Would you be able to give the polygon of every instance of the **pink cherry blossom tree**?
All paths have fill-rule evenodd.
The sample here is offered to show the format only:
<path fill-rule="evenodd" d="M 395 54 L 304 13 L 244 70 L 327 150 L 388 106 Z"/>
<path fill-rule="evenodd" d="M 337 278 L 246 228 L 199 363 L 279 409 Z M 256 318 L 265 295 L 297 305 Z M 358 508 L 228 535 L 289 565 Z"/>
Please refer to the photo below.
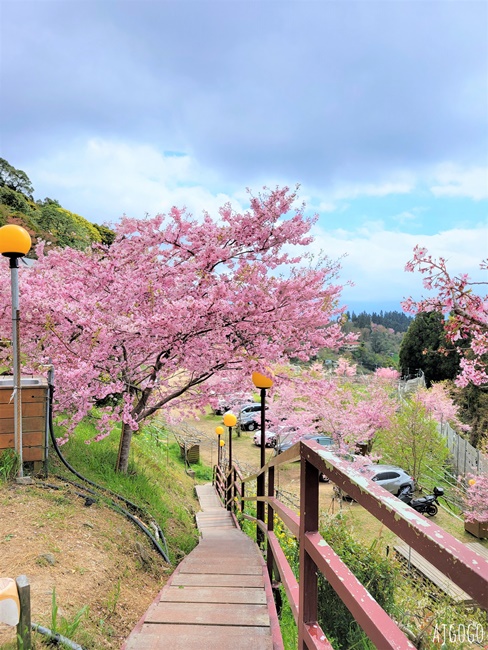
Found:
<path fill-rule="evenodd" d="M 484 385 L 488 383 L 486 356 L 488 352 L 488 295 L 478 295 L 474 289 L 486 286 L 488 282 L 472 282 L 466 273 L 455 277 L 449 272 L 445 258 L 434 259 L 425 248 L 416 245 L 412 260 L 407 263 L 405 270 L 409 272 L 418 271 L 424 275 L 423 284 L 426 289 L 436 291 L 436 296 L 416 302 L 409 298 L 402 303 L 404 310 L 411 313 L 435 311 L 450 315 L 445 324 L 446 334 L 449 340 L 456 344 L 463 355 L 461 362 L 461 372 L 455 382 L 462 387 L 471 382 L 476 385 Z M 487 270 L 488 260 L 484 260 L 480 265 L 482 270 Z"/>
<path fill-rule="evenodd" d="M 459 408 L 449 394 L 449 390 L 445 382 L 436 382 L 428 389 L 424 388 L 417 391 L 415 397 L 425 408 L 428 414 L 441 424 L 448 422 L 457 430 L 470 431 L 469 425 L 462 423 L 459 418 Z"/>
<path fill-rule="evenodd" d="M 342 286 L 336 283 L 339 265 L 324 257 L 313 260 L 305 249 L 311 242 L 310 229 L 316 218 L 305 217 L 304 206 L 296 207 L 296 194 L 286 189 L 265 190 L 258 196 L 250 196 L 250 209 L 237 214 L 229 204 L 222 207 L 216 220 L 206 213 L 200 221 L 174 207 L 169 214 L 143 220 L 123 218 L 116 229 L 116 238 L 112 246 L 95 245 L 89 250 L 56 249 L 46 252 L 42 244 L 37 248 L 38 262 L 33 270 L 22 273 L 22 350 L 31 366 L 52 361 L 57 373 L 56 410 L 68 414 L 67 430 L 71 430 L 97 405 L 99 438 L 109 435 L 115 421 L 122 423 L 117 470 L 127 470 L 132 433 L 163 407 L 169 415 L 206 405 L 222 383 L 228 393 L 227 375 L 231 373 L 247 388 L 252 370 L 264 370 L 268 364 L 285 361 L 292 357 L 305 361 L 323 347 L 336 348 L 348 340 L 333 317 L 343 312 L 338 303 Z M 8 339 L 10 302 L 7 264 L 1 266 L 0 309 L 0 336 Z M 9 363 L 10 348 L 1 349 L 2 361 Z"/>
<path fill-rule="evenodd" d="M 372 376 L 359 383 L 344 377 L 335 377 L 328 375 L 321 364 L 315 364 L 309 368 L 305 368 L 297 375 L 292 375 L 277 381 L 270 407 L 269 419 L 273 428 L 285 425 L 296 430 L 295 440 L 308 433 L 322 433 L 331 436 L 340 447 L 354 450 L 358 444 L 367 444 L 377 431 L 388 426 L 397 406 L 397 402 L 389 384 Z"/>
<path fill-rule="evenodd" d="M 488 476 L 468 474 L 465 478 L 467 485 L 464 501 L 465 509 L 464 516 L 467 521 L 471 521 L 488 522 Z"/>

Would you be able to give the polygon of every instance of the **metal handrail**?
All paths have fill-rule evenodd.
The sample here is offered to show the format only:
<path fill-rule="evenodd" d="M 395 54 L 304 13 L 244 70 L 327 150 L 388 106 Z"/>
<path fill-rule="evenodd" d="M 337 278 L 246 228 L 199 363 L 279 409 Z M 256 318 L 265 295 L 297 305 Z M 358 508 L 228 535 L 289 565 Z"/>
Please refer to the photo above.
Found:
<path fill-rule="evenodd" d="M 234 469 L 224 500 L 227 505 L 235 509 L 239 500 L 243 519 L 255 522 L 267 542 L 267 564 L 271 582 L 276 578 L 283 585 L 298 627 L 300 650 L 313 648 L 323 650 L 332 648 L 317 622 L 317 570 L 323 574 L 368 636 L 376 646 L 386 650 L 415 648 L 398 626 L 378 604 L 326 542 L 319 533 L 319 474 L 323 473 L 338 486 L 455 583 L 483 607 L 488 607 L 488 562 L 434 523 L 419 514 L 371 480 L 351 463 L 336 456 L 313 441 L 300 441 L 284 453 L 271 459 L 259 472 L 247 477 Z M 274 471 L 281 465 L 297 459 L 301 460 L 300 483 L 300 513 L 306 513 L 302 517 L 277 499 L 274 493 Z M 300 555 L 300 575 L 297 581 L 273 531 L 273 523 L 275 514 L 299 541 Z M 264 473 L 268 474 L 268 496 L 245 496 L 243 487 Z M 245 513 L 244 503 L 261 502 L 267 506 L 266 522 Z M 240 499 L 233 500 L 238 492 Z"/>

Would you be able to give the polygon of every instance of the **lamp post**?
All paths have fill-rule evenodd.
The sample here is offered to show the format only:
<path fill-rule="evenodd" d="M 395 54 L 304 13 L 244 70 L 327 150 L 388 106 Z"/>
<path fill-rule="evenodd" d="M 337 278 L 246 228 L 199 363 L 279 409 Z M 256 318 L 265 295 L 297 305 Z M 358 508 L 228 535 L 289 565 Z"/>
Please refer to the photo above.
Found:
<path fill-rule="evenodd" d="M 236 425 L 237 421 L 236 417 L 233 413 L 229 412 L 223 416 L 224 425 L 228 427 L 229 433 L 229 460 L 228 464 L 227 487 L 226 501 L 227 503 L 227 509 L 231 511 L 232 505 L 231 493 L 232 485 L 232 471 L 233 467 L 232 462 L 232 427 Z"/>
<path fill-rule="evenodd" d="M 218 453 L 217 466 L 220 467 L 221 461 L 221 446 L 222 448 L 224 442 L 221 438 L 220 436 L 225 433 L 224 432 L 224 428 L 222 426 L 218 426 L 214 429 L 218 437 Z"/>
<path fill-rule="evenodd" d="M 19 458 L 19 469 L 18 474 L 19 478 L 23 478 L 22 418 L 21 409 L 21 375 L 20 371 L 19 332 L 20 315 L 19 304 L 19 288 L 18 277 L 19 259 L 28 253 L 31 247 L 31 238 L 28 232 L 20 226 L 9 224 L 0 228 L 0 253 L 4 256 L 9 258 L 11 274 L 12 318 L 13 373 L 14 395 L 14 432 L 15 448 Z"/>
<path fill-rule="evenodd" d="M 260 469 L 265 465 L 265 426 L 266 390 L 272 387 L 273 380 L 258 372 L 252 372 L 252 379 L 254 386 L 260 390 L 261 408 L 261 434 L 260 457 Z M 257 483 L 257 497 L 265 497 L 265 475 L 263 473 L 258 476 Z M 263 501 L 257 501 L 257 518 L 264 522 L 265 505 Z M 265 540 L 262 532 L 257 526 L 257 540 L 258 544 Z"/>

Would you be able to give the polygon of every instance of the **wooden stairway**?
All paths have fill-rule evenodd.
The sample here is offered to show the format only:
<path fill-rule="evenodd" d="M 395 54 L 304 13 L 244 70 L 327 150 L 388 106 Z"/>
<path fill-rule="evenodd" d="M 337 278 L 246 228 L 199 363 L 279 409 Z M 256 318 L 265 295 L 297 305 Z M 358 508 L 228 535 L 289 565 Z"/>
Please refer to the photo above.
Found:
<path fill-rule="evenodd" d="M 270 584 L 265 564 L 257 545 L 237 527 L 232 514 L 223 508 L 212 485 L 196 486 L 197 493 L 202 511 L 197 514 L 196 518 L 201 537 L 199 544 L 177 568 L 161 592 L 134 629 L 121 650 L 229 650 L 282 650 L 283 646 Z"/>

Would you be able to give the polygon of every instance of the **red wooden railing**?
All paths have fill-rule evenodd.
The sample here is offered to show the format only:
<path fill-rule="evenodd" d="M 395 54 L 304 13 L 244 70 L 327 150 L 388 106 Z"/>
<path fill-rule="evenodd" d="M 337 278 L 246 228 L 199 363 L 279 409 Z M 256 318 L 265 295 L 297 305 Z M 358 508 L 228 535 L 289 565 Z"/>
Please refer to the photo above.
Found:
<path fill-rule="evenodd" d="M 319 534 L 319 473 L 323 472 L 336 484 L 473 598 L 482 608 L 488 608 L 488 562 L 435 524 L 418 513 L 372 481 L 351 465 L 312 441 L 300 441 L 287 451 L 269 461 L 257 474 L 243 478 L 235 466 L 228 470 L 217 467 L 214 473 L 214 483 L 227 509 L 239 509 L 243 518 L 255 522 L 262 538 L 267 540 L 267 566 L 272 584 L 276 579 L 283 585 L 297 624 L 300 650 L 311 649 L 327 650 L 332 648 L 317 621 L 318 599 L 317 570 L 323 574 L 373 643 L 383 650 L 411 649 L 415 647 Z M 300 459 L 300 516 L 277 499 L 274 492 L 275 470 L 279 465 Z M 300 555 L 299 577 L 297 581 L 273 531 L 274 515 L 279 517 L 283 523 L 299 541 Z M 267 495 L 246 496 L 244 487 L 264 475 L 267 479 Z M 244 504 L 252 501 L 265 503 L 267 514 L 265 521 L 245 513 Z"/>

